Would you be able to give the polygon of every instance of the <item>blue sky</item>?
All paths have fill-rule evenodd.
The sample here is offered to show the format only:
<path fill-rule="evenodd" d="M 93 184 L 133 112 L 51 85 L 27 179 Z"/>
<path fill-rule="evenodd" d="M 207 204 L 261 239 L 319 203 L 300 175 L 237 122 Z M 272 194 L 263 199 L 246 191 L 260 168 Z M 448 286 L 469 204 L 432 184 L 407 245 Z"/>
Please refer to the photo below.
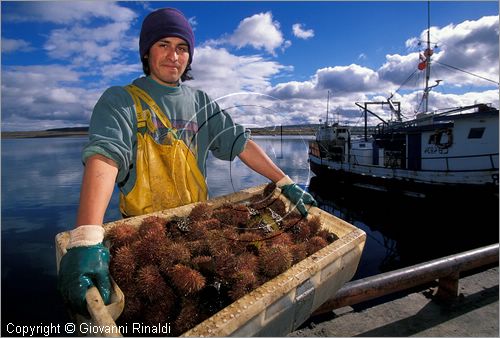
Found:
<path fill-rule="evenodd" d="M 150 10 L 167 6 L 179 8 L 191 21 L 195 30 L 196 42 L 192 73 L 196 79 L 186 84 L 205 90 L 230 112 L 237 122 L 250 126 L 264 126 L 284 124 L 316 123 L 325 118 L 328 90 L 331 94 L 329 105 L 330 114 L 342 122 L 354 125 L 361 123 L 361 113 L 353 102 L 385 99 L 394 93 L 394 100 L 401 101 L 404 114 L 412 117 L 419 105 L 424 72 L 416 70 L 424 46 L 416 43 L 424 40 L 427 26 L 427 2 L 413 1 L 344 1 L 309 2 L 305 1 L 203 2 L 150 2 L 64 1 L 6 2 L 1 2 L 2 75 L 2 130 L 36 130 L 87 125 L 95 102 L 106 88 L 113 85 L 125 85 L 142 75 L 138 54 L 138 37 L 142 20 Z M 431 1 L 431 39 L 434 49 L 431 84 L 437 79 L 443 80 L 440 85 L 432 90 L 429 106 L 432 110 L 483 102 L 498 106 L 499 58 L 499 1 Z M 456 67 L 478 76 L 451 69 L 445 65 Z M 382 116 L 389 117 L 389 111 L 378 111 Z M 410 80 L 400 87 L 412 73 Z"/>

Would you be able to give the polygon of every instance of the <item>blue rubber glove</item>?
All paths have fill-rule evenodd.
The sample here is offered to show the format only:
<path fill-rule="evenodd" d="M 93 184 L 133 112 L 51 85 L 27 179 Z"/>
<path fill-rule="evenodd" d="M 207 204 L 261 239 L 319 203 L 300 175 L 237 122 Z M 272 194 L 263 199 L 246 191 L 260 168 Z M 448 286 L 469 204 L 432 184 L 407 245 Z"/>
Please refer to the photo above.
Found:
<path fill-rule="evenodd" d="M 103 245 L 102 240 L 103 235 L 99 236 L 99 232 L 98 228 L 87 228 L 90 227 L 103 227 L 97 226 L 81 226 L 72 231 L 70 242 L 68 246 L 67 253 L 61 258 L 58 280 L 58 287 L 63 299 L 72 310 L 83 315 L 88 316 L 87 304 L 85 296 L 88 289 L 92 286 L 96 286 L 100 293 L 105 304 L 110 304 L 111 286 L 109 268 L 110 254 L 108 248 Z M 73 236 L 75 231 L 78 232 Z"/>
<path fill-rule="evenodd" d="M 305 206 L 307 204 L 317 206 L 316 200 L 307 192 L 302 189 L 287 176 L 286 176 L 275 184 L 280 188 L 282 192 L 295 206 L 300 213 L 305 217 L 309 214 Z"/>

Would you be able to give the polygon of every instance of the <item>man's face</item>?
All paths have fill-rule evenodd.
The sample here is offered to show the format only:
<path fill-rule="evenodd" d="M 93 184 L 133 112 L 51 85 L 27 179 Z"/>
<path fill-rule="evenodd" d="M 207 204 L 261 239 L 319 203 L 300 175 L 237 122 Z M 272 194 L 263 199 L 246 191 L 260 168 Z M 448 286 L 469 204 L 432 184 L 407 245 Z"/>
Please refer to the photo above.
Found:
<path fill-rule="evenodd" d="M 171 86 L 177 86 L 179 79 L 184 72 L 188 64 L 189 58 L 189 48 L 187 43 L 183 39 L 175 37 L 167 37 L 161 39 L 152 45 L 149 52 L 148 59 L 150 70 L 151 71 L 150 75 L 153 79 L 161 84 Z"/>

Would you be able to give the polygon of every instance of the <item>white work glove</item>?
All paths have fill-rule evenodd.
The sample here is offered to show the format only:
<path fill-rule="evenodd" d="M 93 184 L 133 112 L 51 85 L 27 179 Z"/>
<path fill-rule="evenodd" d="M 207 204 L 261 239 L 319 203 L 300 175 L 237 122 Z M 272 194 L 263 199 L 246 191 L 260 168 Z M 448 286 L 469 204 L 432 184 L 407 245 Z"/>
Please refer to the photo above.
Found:
<path fill-rule="evenodd" d="M 110 254 L 108 248 L 103 245 L 104 229 L 99 225 L 83 225 L 78 227 L 70 232 L 70 240 L 67 248 L 67 252 L 61 259 L 58 281 L 58 288 L 62 295 L 64 301 L 75 311 L 84 315 L 88 315 L 86 299 L 86 292 L 90 287 L 95 285 L 99 291 L 105 304 L 110 304 L 111 286 L 109 268 Z"/>

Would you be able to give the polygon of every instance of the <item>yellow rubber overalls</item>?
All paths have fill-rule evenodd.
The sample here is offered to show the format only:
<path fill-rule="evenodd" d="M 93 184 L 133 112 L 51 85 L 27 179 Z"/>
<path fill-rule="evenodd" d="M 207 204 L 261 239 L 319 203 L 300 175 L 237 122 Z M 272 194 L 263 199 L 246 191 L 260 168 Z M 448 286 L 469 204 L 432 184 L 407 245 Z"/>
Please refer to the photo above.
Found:
<path fill-rule="evenodd" d="M 207 188 L 205 180 L 197 164 L 196 158 L 184 141 L 178 138 L 177 130 L 173 128 L 170 121 L 160 108 L 146 92 L 134 85 L 129 85 L 124 88 L 131 94 L 134 102 L 138 123 L 137 140 L 136 179 L 135 185 L 127 195 L 120 193 L 120 211 L 125 217 L 141 215 L 152 212 L 175 207 L 207 199 Z M 153 133 L 157 129 L 152 120 L 152 112 L 169 132 L 166 139 L 165 144 L 160 144 L 155 141 L 149 132 Z M 150 108 L 143 111 L 141 101 Z"/>

